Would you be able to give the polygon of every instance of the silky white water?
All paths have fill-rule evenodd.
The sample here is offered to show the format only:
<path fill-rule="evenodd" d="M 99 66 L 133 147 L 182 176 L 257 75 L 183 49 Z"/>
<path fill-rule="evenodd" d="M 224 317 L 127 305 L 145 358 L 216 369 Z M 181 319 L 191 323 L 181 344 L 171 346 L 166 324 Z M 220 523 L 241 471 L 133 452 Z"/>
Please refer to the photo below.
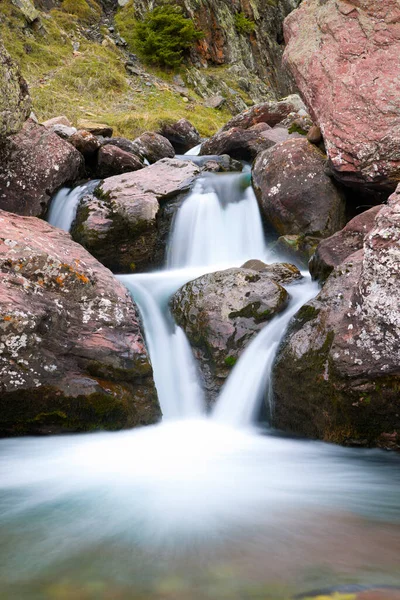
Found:
<path fill-rule="evenodd" d="M 92 193 L 99 184 L 99 180 L 94 180 L 77 187 L 73 189 L 66 187 L 60 189 L 53 199 L 47 217 L 47 221 L 52 225 L 66 231 L 70 231 L 71 226 L 75 218 L 78 206 L 81 199 L 87 194 Z"/>
<path fill-rule="evenodd" d="M 167 305 L 171 296 L 181 285 L 205 273 L 240 265 L 250 258 L 268 259 L 258 207 L 248 181 L 241 175 L 202 177 L 180 209 L 174 223 L 166 269 L 157 273 L 119 276 L 139 305 L 164 421 L 157 425 L 131 431 L 58 437 L 0 440 L 0 588 L 11 590 L 10 597 L 36 599 L 32 590 L 46 582 L 86 581 L 119 586 L 115 597 L 131 600 L 143 585 L 145 598 L 228 598 L 251 597 L 232 592 L 256 577 L 266 583 L 297 581 L 298 573 L 305 568 L 304 586 L 321 581 L 309 573 L 316 563 L 332 570 L 336 577 L 322 581 L 337 581 L 346 563 L 345 581 L 366 581 L 365 572 L 383 573 L 384 582 L 398 582 L 390 570 L 398 556 L 400 472 L 398 459 L 376 451 L 362 452 L 315 442 L 287 439 L 256 425 L 257 414 L 266 397 L 274 355 L 291 317 L 318 289 L 307 277 L 287 288 L 292 300 L 285 312 L 268 323 L 243 354 L 226 383 L 211 414 L 207 413 L 198 369 L 184 332 L 175 325 Z M 70 598 L 103 598 L 98 590 L 87 597 L 73 586 Z M 171 593 L 171 576 L 189 587 Z M 48 598 L 42 591 L 37 598 Z"/>

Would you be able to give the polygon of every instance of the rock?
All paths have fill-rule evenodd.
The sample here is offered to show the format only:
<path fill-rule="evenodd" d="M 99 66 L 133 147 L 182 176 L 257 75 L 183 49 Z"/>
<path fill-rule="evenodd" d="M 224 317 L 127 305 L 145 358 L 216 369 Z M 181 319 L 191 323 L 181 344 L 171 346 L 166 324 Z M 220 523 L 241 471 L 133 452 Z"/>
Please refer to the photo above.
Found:
<path fill-rule="evenodd" d="M 174 159 L 164 159 L 151 166 L 135 172 L 108 178 L 102 183 L 97 192 L 97 197 L 89 196 L 84 198 L 78 208 L 76 219 L 71 231 L 73 238 L 82 245 L 103 264 L 115 272 L 125 273 L 146 271 L 162 263 L 166 247 L 160 248 L 160 244 L 166 244 L 165 232 L 160 236 L 160 231 L 163 227 L 163 220 L 161 214 L 164 205 L 168 204 L 190 188 L 196 176 L 200 173 L 200 169 L 190 162 L 185 162 Z M 100 151 L 117 148 L 112 146 L 105 146 Z"/>
<path fill-rule="evenodd" d="M 175 156 L 181 160 L 188 160 L 201 167 L 205 170 L 209 170 L 209 164 L 212 163 L 218 167 L 217 171 L 222 172 L 241 172 L 243 169 L 243 164 L 239 161 L 232 159 L 228 154 L 224 154 L 220 155 L 209 155 L 201 156 L 185 155 Z"/>
<path fill-rule="evenodd" d="M 399 16 L 398 0 L 368 0 L 328 1 L 309 0 L 287 17 L 284 28 L 287 45 L 283 59 L 291 71 L 314 120 L 321 128 L 330 162 L 337 178 L 349 186 L 393 189 L 400 177 L 400 112 L 398 106 L 400 87 L 398 57 L 400 53 Z"/>
<path fill-rule="evenodd" d="M 313 125 L 310 129 L 307 134 L 307 140 L 311 143 L 315 144 L 316 145 L 320 144 L 323 140 L 322 133 L 320 127 Z"/>
<path fill-rule="evenodd" d="M 305 110 L 304 104 L 298 95 L 294 94 L 280 101 L 268 101 L 251 107 L 231 119 L 221 130 L 224 131 L 234 128 L 248 129 L 260 123 L 265 123 L 271 127 L 273 127 L 284 120 L 291 113 L 296 113 L 301 110 Z"/>
<path fill-rule="evenodd" d="M 197 357 L 208 394 L 213 399 L 239 357 L 250 341 L 272 317 L 286 306 L 288 295 L 285 289 L 270 278 L 268 274 L 241 268 L 233 268 L 227 270 L 205 275 L 185 285 L 172 296 L 171 305 L 176 321 L 185 331 Z"/>
<path fill-rule="evenodd" d="M 248 269 L 269 275 L 268 276 L 271 280 L 281 284 L 288 284 L 294 281 L 302 278 L 301 272 L 299 270 L 295 265 L 287 263 L 277 263 L 267 264 L 257 259 L 253 259 L 246 262 L 241 268 L 244 269 Z"/>
<path fill-rule="evenodd" d="M 101 139 L 101 145 L 103 146 L 110 145 L 115 146 L 126 152 L 133 154 L 137 158 L 143 162 L 143 159 L 138 153 L 137 145 L 134 142 L 122 137 L 113 137 L 109 138 Z"/>
<path fill-rule="evenodd" d="M 310 262 L 310 272 L 315 279 L 325 280 L 334 269 L 347 259 L 350 255 L 363 248 L 364 239 L 374 226 L 375 218 L 383 206 L 379 205 L 362 213 L 351 220 L 343 229 L 332 236 L 320 242 L 313 257 Z"/>
<path fill-rule="evenodd" d="M 85 159 L 91 159 L 98 151 L 101 145 L 101 144 L 97 137 L 92 133 L 86 130 L 79 130 L 70 137 L 69 142 L 83 155 Z"/>
<path fill-rule="evenodd" d="M 102 429 L 117 429 L 155 422 L 160 414 L 149 360 L 134 304 L 124 287 L 101 265 L 80 246 L 72 241 L 69 235 L 39 219 L 23 217 L 0 211 L 0 368 L 0 435 L 44 434 Z"/>
<path fill-rule="evenodd" d="M 98 152 L 97 159 L 96 177 L 105 178 L 142 169 L 144 166 L 140 159 L 134 155 L 119 148 L 113 145 L 107 145 L 100 148 Z"/>
<path fill-rule="evenodd" d="M 317 298 L 306 305 L 297 313 L 280 348 L 273 374 L 274 390 L 274 425 L 282 429 L 315 438 L 346 444 L 386 446 L 389 439 L 400 448 L 400 418 L 399 403 L 400 369 L 400 313 L 398 300 L 400 285 L 400 185 L 389 201 L 377 214 L 373 228 L 364 239 L 363 249 L 351 254 L 332 272 Z"/>
<path fill-rule="evenodd" d="M 51 127 L 47 127 L 48 130 L 56 134 L 63 139 L 70 141 L 70 137 L 71 138 L 77 133 L 77 129 L 74 127 L 68 127 L 62 124 L 56 124 Z"/>
<path fill-rule="evenodd" d="M 175 123 L 164 123 L 160 129 L 160 134 L 164 137 L 169 140 L 177 153 L 185 153 L 200 143 L 201 139 L 200 135 L 196 128 L 186 119 L 183 118 Z"/>
<path fill-rule="evenodd" d="M 290 140 L 274 146 L 257 157 L 253 169 L 253 184 L 264 217 L 280 235 L 300 235 L 321 238 L 328 237 L 343 227 L 345 223 L 345 207 L 344 198 L 324 171 L 325 157 L 319 149 L 303 138 Z"/>
<path fill-rule="evenodd" d="M 32 23 L 39 18 L 39 13 L 34 6 L 30 0 L 11 0 L 13 5 L 20 9 L 28 23 Z"/>
<path fill-rule="evenodd" d="M 56 125 L 62 125 L 71 128 L 72 124 L 66 116 L 58 116 L 47 120 L 43 122 L 42 123 L 43 126 L 49 129 L 51 129 Z"/>
<path fill-rule="evenodd" d="M 26 82 L 22 77 L 17 67 L 5 49 L 0 39 L 0 141 L 4 137 L 18 132 L 29 115 L 31 108 L 31 103 Z"/>
<path fill-rule="evenodd" d="M 302 268 L 308 268 L 309 262 L 316 251 L 321 239 L 322 238 L 309 235 L 284 235 L 286 236 L 281 236 L 272 244 L 271 249 L 272 253 L 279 259 L 284 259 L 295 262 L 297 264 Z"/>
<path fill-rule="evenodd" d="M 218 109 L 222 108 L 225 103 L 226 103 L 226 99 L 221 95 L 215 95 L 208 98 L 205 102 L 205 106 L 209 108 Z"/>
<path fill-rule="evenodd" d="M 290 139 L 296 138 L 300 138 L 304 137 L 299 133 L 297 132 L 289 133 L 288 128 L 280 126 L 276 126 L 271 128 L 263 133 L 264 137 L 270 140 L 275 144 L 281 143 Z"/>
<path fill-rule="evenodd" d="M 137 138 L 133 142 L 136 154 L 148 160 L 149 163 L 152 164 L 164 158 L 174 158 L 175 154 L 173 146 L 166 138 L 159 134 L 151 132 L 146 132 Z"/>
<path fill-rule="evenodd" d="M 8 138 L 7 142 L 0 150 L 0 208 L 19 214 L 33 216 L 39 216 L 44 214 L 50 199 L 56 190 L 68 182 L 72 182 L 77 179 L 83 166 L 83 157 L 73 146 L 42 126 L 28 120 L 20 132 Z"/>
<path fill-rule="evenodd" d="M 113 133 L 113 128 L 106 124 L 96 123 L 90 121 L 84 120 L 80 120 L 78 123 L 78 129 L 87 131 L 91 133 L 96 136 L 111 137 Z"/>
<path fill-rule="evenodd" d="M 219 132 L 207 140 L 203 143 L 200 151 L 200 155 L 227 154 L 236 159 L 241 160 L 252 161 L 261 152 L 273 146 L 276 143 L 265 137 L 265 131 L 254 130 L 250 129 L 246 130 L 238 128 L 234 128 L 229 130 Z"/>

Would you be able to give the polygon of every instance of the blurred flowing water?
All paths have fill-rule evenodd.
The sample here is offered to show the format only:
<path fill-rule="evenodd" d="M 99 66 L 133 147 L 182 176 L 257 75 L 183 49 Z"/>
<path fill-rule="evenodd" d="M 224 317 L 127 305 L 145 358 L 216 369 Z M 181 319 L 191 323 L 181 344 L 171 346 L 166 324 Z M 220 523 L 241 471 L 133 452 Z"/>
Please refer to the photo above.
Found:
<path fill-rule="evenodd" d="M 243 175 L 214 175 L 200 180 L 175 217 L 166 270 L 155 273 L 119 276 L 139 305 L 164 418 L 161 424 L 131 431 L 42 438 L 0 440 L 0 598 L 154 599 L 253 598 L 285 599 L 296 592 L 343 583 L 400 585 L 400 458 L 377 450 L 363 451 L 285 437 L 256 422 L 261 406 L 267 400 L 269 379 L 275 353 L 292 315 L 319 290 L 307 277 L 287 288 L 292 298 L 286 312 L 272 320 L 249 345 L 229 377 L 211 414 L 207 413 L 197 366 L 183 330 L 176 326 L 168 308 L 169 298 L 180 286 L 202 274 L 241 264 L 251 257 L 269 261 L 256 200 Z"/>

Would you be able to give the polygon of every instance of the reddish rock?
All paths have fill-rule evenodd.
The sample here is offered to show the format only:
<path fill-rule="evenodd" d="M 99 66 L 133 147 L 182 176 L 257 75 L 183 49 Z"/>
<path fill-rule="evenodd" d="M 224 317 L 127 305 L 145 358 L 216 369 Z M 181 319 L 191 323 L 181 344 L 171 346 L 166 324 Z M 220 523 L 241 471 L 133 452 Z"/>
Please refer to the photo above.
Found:
<path fill-rule="evenodd" d="M 183 154 L 191 149 L 200 143 L 201 139 L 200 135 L 196 128 L 186 119 L 183 118 L 175 123 L 167 123 L 163 124 L 159 133 L 169 140 L 178 154 Z"/>
<path fill-rule="evenodd" d="M 21 131 L 17 134 L 8 138 L 6 142 L 0 149 L 0 208 L 23 215 L 39 216 L 43 214 L 51 197 L 56 190 L 68 182 L 72 182 L 78 177 L 83 165 L 83 157 L 73 146 L 42 126 L 28 119 Z"/>
<path fill-rule="evenodd" d="M 222 128 L 222 132 L 236 127 L 246 129 L 260 123 L 265 123 L 272 127 L 283 121 L 291 113 L 297 113 L 301 110 L 305 111 L 305 107 L 299 96 L 294 94 L 280 101 L 271 101 L 256 105 L 251 107 L 245 111 L 234 117 Z"/>
<path fill-rule="evenodd" d="M 85 120 L 80 120 L 78 123 L 78 129 L 87 131 L 91 133 L 96 136 L 111 137 L 113 133 L 113 128 L 106 124 L 101 123 L 97 123 Z"/>
<path fill-rule="evenodd" d="M 322 134 L 320 127 L 313 125 L 310 129 L 307 134 L 307 140 L 311 143 L 318 145 L 319 144 L 323 141 Z"/>
<path fill-rule="evenodd" d="M 159 414 L 151 368 L 134 304 L 125 288 L 83 248 L 71 240 L 70 235 L 38 219 L 23 217 L 0 211 L 0 434 L 7 435 L 120 428 L 155 422 Z"/>
<path fill-rule="evenodd" d="M 105 178 L 142 169 L 144 165 L 138 157 L 131 153 L 126 152 L 114 145 L 107 145 L 100 148 L 97 157 L 96 177 Z"/>
<path fill-rule="evenodd" d="M 263 215 L 280 235 L 296 235 L 320 237 L 328 237 L 343 227 L 345 223 L 345 208 L 344 199 L 324 170 L 326 157 L 303 137 L 275 145 L 258 156 L 253 167 L 253 182 Z"/>
<path fill-rule="evenodd" d="M 42 125 L 48 129 L 52 129 L 55 125 L 62 125 L 70 128 L 72 127 L 72 123 L 70 121 L 67 117 L 62 115 L 63 116 L 60 116 L 54 117 L 43 122 L 42 121 Z"/>
<path fill-rule="evenodd" d="M 92 133 L 88 131 L 84 130 L 80 130 L 73 134 L 68 140 L 86 159 L 90 159 L 96 154 L 99 149 L 101 145 L 99 139 Z"/>
<path fill-rule="evenodd" d="M 285 63 L 290 69 L 314 120 L 321 128 L 329 158 L 336 177 L 350 186 L 371 186 L 381 188 L 393 189 L 400 178 L 400 79 L 398 58 L 400 54 L 400 12 L 398 0 L 340 0 L 308 0 L 286 18 L 284 28 L 285 38 L 287 45 L 284 56 Z"/>
<path fill-rule="evenodd" d="M 164 158 L 174 158 L 175 154 L 175 150 L 169 140 L 159 134 L 151 132 L 146 132 L 137 138 L 133 142 L 135 153 L 141 157 L 148 160 L 149 163 L 152 164 Z"/>
<path fill-rule="evenodd" d="M 202 156 L 207 155 L 218 155 L 227 154 L 236 159 L 241 160 L 252 161 L 261 152 L 274 145 L 276 143 L 265 136 L 269 131 L 254 129 L 243 129 L 235 127 L 226 131 L 220 131 L 202 144 L 200 153 Z"/>
<path fill-rule="evenodd" d="M 378 205 L 352 219 L 343 229 L 332 236 L 320 242 L 315 253 L 310 262 L 310 272 L 314 278 L 323 280 L 339 265 L 349 256 L 358 250 L 362 249 L 365 237 L 370 232 L 374 225 L 376 216 L 383 206 Z"/>
<path fill-rule="evenodd" d="M 100 186 L 97 199 L 94 195 L 83 198 L 78 208 L 75 222 L 71 231 L 73 238 L 82 245 L 101 262 L 115 272 L 124 273 L 146 271 L 159 264 L 163 257 L 164 249 L 160 247 L 169 232 L 163 233 L 163 209 L 159 206 L 171 202 L 183 192 L 188 190 L 201 170 L 189 161 L 182 161 L 175 159 L 163 159 L 155 164 L 138 171 L 108 178 Z M 112 146 L 104 146 L 101 151 L 110 149 L 122 151 Z"/>
<path fill-rule="evenodd" d="M 400 419 L 399 400 L 400 378 L 400 311 L 399 307 L 400 271 L 400 185 L 387 204 L 378 212 L 372 229 L 365 238 L 362 249 L 349 256 L 332 272 L 317 298 L 306 305 L 297 313 L 280 348 L 273 374 L 274 390 L 274 423 L 277 427 L 311 437 L 342 443 L 400 447 Z"/>

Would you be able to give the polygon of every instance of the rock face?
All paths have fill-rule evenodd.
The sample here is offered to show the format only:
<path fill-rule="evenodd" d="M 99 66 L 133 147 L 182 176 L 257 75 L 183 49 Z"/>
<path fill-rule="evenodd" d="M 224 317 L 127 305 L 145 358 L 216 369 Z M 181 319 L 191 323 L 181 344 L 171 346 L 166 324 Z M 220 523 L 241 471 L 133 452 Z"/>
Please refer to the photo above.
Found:
<path fill-rule="evenodd" d="M 196 176 L 201 172 L 192 162 L 173 159 L 164 159 L 151 166 L 135 172 L 108 178 L 102 183 L 97 192 L 97 197 L 91 195 L 83 198 L 77 212 L 76 220 L 71 231 L 73 238 L 82 245 L 102 263 L 115 272 L 126 273 L 137 271 L 145 271 L 159 264 L 163 259 L 163 253 L 160 249 L 159 233 L 163 226 L 161 215 L 165 204 L 171 202 L 182 193 L 189 190 Z M 104 150 L 113 146 L 104 146 Z"/>
<path fill-rule="evenodd" d="M 70 144 L 62 139 L 57 135 L 29 119 L 20 132 L 8 138 L 0 149 L 0 208 L 23 215 L 32 216 L 40 216 L 45 213 L 49 200 L 55 191 L 68 182 L 72 182 L 78 178 L 84 163 L 82 155 Z"/>
<path fill-rule="evenodd" d="M 160 134 L 169 140 L 178 154 L 187 152 L 200 143 L 201 139 L 200 135 L 196 128 L 186 119 L 183 118 L 175 123 L 166 123 L 161 127 Z"/>
<path fill-rule="evenodd" d="M 271 277 L 268 272 L 264 273 L 242 268 L 235 268 L 205 275 L 183 286 L 172 298 L 171 305 L 176 321 L 185 331 L 197 357 L 209 397 L 213 399 L 239 357 L 249 342 L 273 316 L 285 307 L 288 297 L 286 290 Z"/>
<path fill-rule="evenodd" d="M 333 271 L 316 299 L 303 307 L 293 320 L 278 355 L 273 377 L 275 397 L 274 424 L 280 428 L 308 436 L 342 443 L 389 446 L 400 442 L 400 412 L 399 408 L 400 372 L 400 313 L 398 300 L 400 287 L 400 185 L 389 201 L 377 214 L 373 228 L 366 236 L 362 249 L 349 256 Z"/>
<path fill-rule="evenodd" d="M 352 219 L 343 229 L 332 236 L 320 242 L 315 253 L 310 262 L 310 272 L 315 279 L 325 280 L 331 272 L 349 256 L 357 251 L 362 249 L 365 236 L 370 232 L 374 225 L 376 216 L 383 206 L 378 205 Z"/>
<path fill-rule="evenodd" d="M 344 199 L 329 177 L 324 173 L 325 158 L 321 151 L 311 144 L 304 138 L 280 143 L 257 156 L 253 169 L 253 184 L 264 217 L 280 235 L 298 235 L 319 238 L 328 237 L 343 227 L 345 223 L 345 206 Z"/>
<path fill-rule="evenodd" d="M 0 211 L 0 435 L 13 435 L 120 428 L 155 422 L 159 414 L 151 367 L 140 329 L 135 307 L 125 288 L 101 265 L 80 246 L 72 241 L 69 235 L 39 219 L 23 217 Z"/>
<path fill-rule="evenodd" d="M 146 132 L 137 138 L 133 142 L 135 153 L 142 158 L 147 159 L 150 164 L 152 164 L 164 158 L 174 158 L 175 154 L 175 150 L 169 140 L 159 134 L 151 132 Z"/>
<path fill-rule="evenodd" d="M 368 185 L 393 189 L 400 178 L 400 110 L 398 100 L 400 93 L 400 78 L 398 60 L 400 52 L 400 36 L 399 32 L 400 12 L 398 0 L 325 0 L 307 0 L 286 19 L 284 29 L 287 44 L 284 59 L 293 74 L 307 106 L 322 130 L 329 158 L 336 177 L 348 185 Z"/>
<path fill-rule="evenodd" d="M 21 76 L 18 69 L 9 56 L 0 39 L 0 141 L 4 137 L 18 132 L 29 115 L 31 104 L 27 85 Z"/>

